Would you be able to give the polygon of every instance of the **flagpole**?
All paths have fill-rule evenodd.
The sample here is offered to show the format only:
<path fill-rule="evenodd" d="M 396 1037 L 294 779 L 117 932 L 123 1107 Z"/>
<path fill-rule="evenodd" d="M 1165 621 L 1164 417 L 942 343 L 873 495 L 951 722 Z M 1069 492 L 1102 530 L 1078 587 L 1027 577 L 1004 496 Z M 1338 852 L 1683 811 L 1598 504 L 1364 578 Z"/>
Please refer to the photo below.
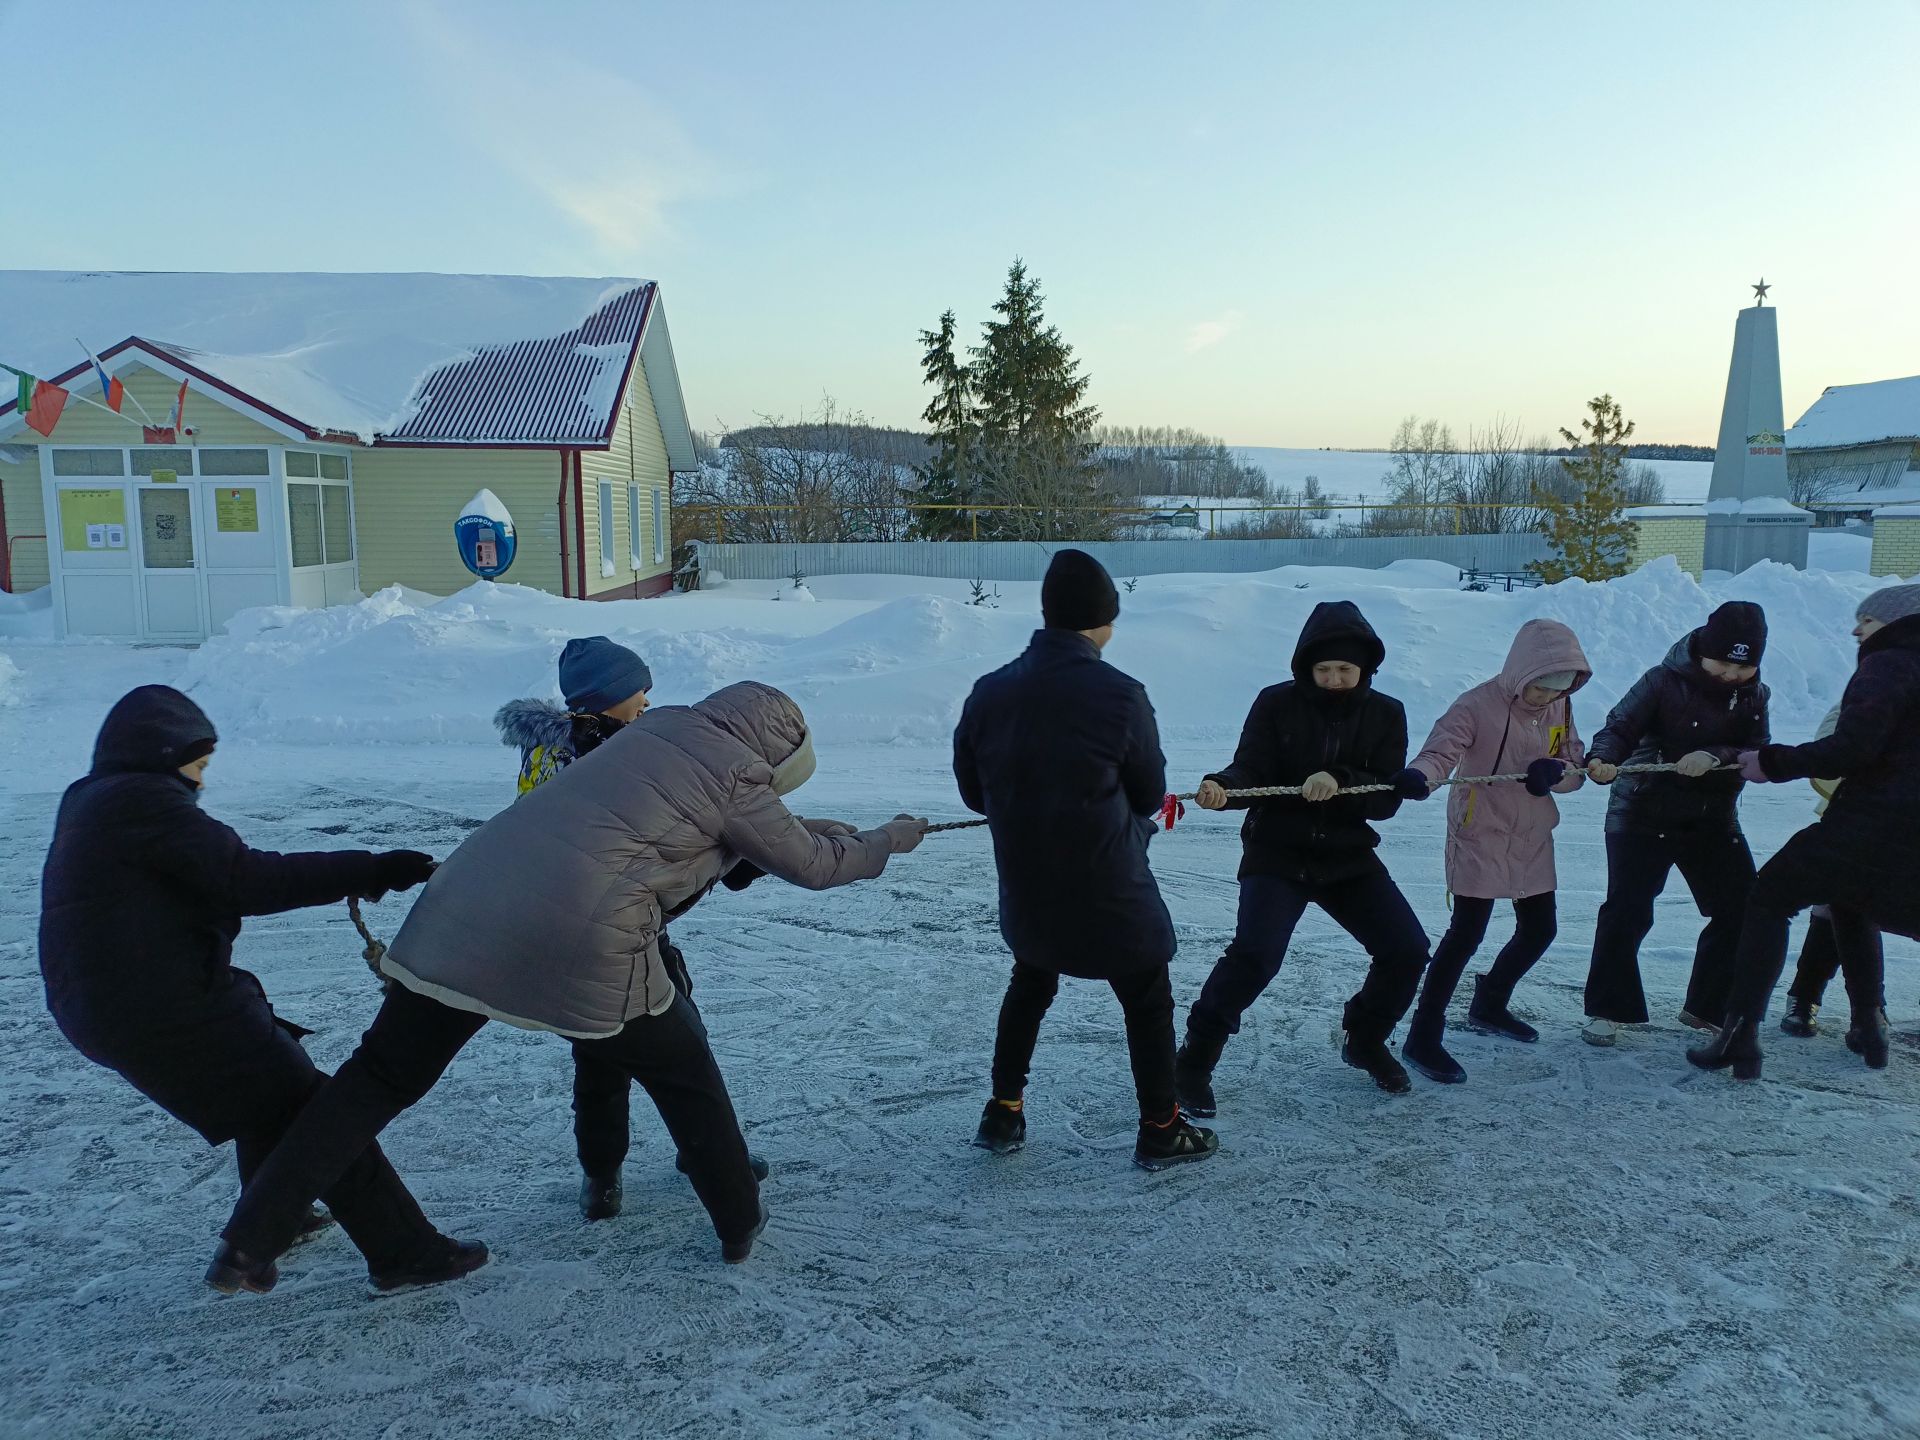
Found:
<path fill-rule="evenodd" d="M 133 402 L 148 427 L 159 428 L 132 390 L 123 388 L 123 394 Z M 79 338 L 75 337 L 76 341 L 98 373 L 104 373 L 104 368 L 101 363 Z M 111 410 L 110 406 L 102 407 Z"/>
<path fill-rule="evenodd" d="M 55 386 L 66 394 L 68 399 L 91 405 L 107 414 L 112 415 L 130 424 L 138 426 L 141 422 L 133 417 L 114 410 L 110 407 L 99 402 L 91 400 L 73 389 L 61 386 Z M 0 369 L 5 369 L 17 376 L 26 374 L 29 378 L 38 379 L 25 372 L 0 362 Z"/>

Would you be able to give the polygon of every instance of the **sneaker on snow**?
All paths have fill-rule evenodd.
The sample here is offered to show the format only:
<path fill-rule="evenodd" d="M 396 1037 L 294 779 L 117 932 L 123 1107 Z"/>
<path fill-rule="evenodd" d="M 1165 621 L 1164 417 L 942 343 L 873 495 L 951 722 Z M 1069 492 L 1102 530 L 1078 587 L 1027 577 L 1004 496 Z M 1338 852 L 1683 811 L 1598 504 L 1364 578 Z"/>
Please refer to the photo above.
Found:
<path fill-rule="evenodd" d="M 232 1295 L 243 1290 L 262 1295 L 272 1290 L 278 1279 L 277 1267 L 272 1260 L 255 1260 L 223 1240 L 217 1247 L 212 1261 L 205 1275 L 205 1283 L 223 1294 Z"/>
<path fill-rule="evenodd" d="M 1206 1160 L 1218 1153 L 1217 1133 L 1209 1129 L 1193 1126 L 1177 1110 L 1172 1122 L 1162 1125 L 1143 1119 L 1139 1126 L 1133 1160 L 1137 1166 L 1150 1171 L 1158 1171 L 1173 1165 Z"/>
<path fill-rule="evenodd" d="M 335 1218 L 326 1210 L 318 1206 L 310 1207 L 308 1214 L 297 1228 L 291 1244 L 296 1247 L 317 1237 L 333 1227 L 336 1223 Z"/>
<path fill-rule="evenodd" d="M 1820 1033 L 1816 1018 L 1820 1008 L 1819 1004 L 1798 998 L 1790 997 L 1788 1006 L 1779 1027 L 1782 1031 L 1797 1038 L 1810 1038 Z"/>
<path fill-rule="evenodd" d="M 1890 1025 L 1884 1009 L 1877 1007 L 1866 1015 L 1855 1019 L 1846 1033 L 1845 1044 L 1849 1050 L 1861 1056 L 1869 1068 L 1879 1069 L 1887 1066 L 1890 1056 Z"/>
<path fill-rule="evenodd" d="M 988 1101 L 972 1144 L 997 1154 L 1007 1154 L 1021 1149 L 1024 1144 L 1026 1126 L 1022 1106 L 1017 1102 L 1010 1104 L 995 1098 Z"/>
<path fill-rule="evenodd" d="M 1444 1084 L 1464 1083 L 1467 1077 L 1465 1070 L 1445 1049 L 1438 1033 L 1429 1034 L 1422 1030 L 1411 1030 L 1403 1044 L 1401 1054 L 1406 1063 L 1433 1081 Z"/>
<path fill-rule="evenodd" d="M 1189 1045 L 1183 1044 L 1176 1053 L 1174 1074 L 1176 1093 L 1183 1113 L 1199 1118 L 1211 1118 L 1217 1114 L 1216 1100 L 1211 1082 L 1212 1068 L 1201 1064 Z"/>
<path fill-rule="evenodd" d="M 770 1173 L 770 1166 L 764 1158 L 749 1152 L 749 1165 L 756 1181 L 765 1181 Z M 682 1174 L 688 1174 L 684 1156 L 676 1156 L 676 1169 Z"/>
<path fill-rule="evenodd" d="M 1623 1027 L 1617 1022 L 1595 1017 L 1588 1019 L 1581 1032 L 1583 1040 L 1592 1045 L 1608 1047 L 1616 1045 L 1619 1032 Z"/>
<path fill-rule="evenodd" d="M 1340 1035 L 1340 1056 L 1344 1063 L 1366 1072 L 1382 1090 L 1395 1094 L 1409 1093 L 1413 1087 L 1404 1067 L 1395 1060 L 1383 1039 L 1361 1039 L 1344 1030 Z"/>
<path fill-rule="evenodd" d="M 1717 1033 L 1721 1026 L 1701 1018 L 1684 1007 L 1678 1014 L 1677 1019 L 1683 1026 L 1704 1032 Z"/>
<path fill-rule="evenodd" d="M 616 1169 L 603 1175 L 584 1174 L 579 1199 L 583 1219 L 589 1223 L 618 1217 L 623 1205 L 623 1182 L 620 1170 Z"/>
<path fill-rule="evenodd" d="M 434 1241 L 411 1259 L 379 1270 L 369 1267 L 369 1282 L 377 1293 L 388 1294 L 449 1281 L 466 1275 L 485 1265 L 490 1257 L 487 1247 L 479 1241 L 460 1241 L 447 1236 L 436 1236 Z"/>
<path fill-rule="evenodd" d="M 1507 1004 L 1507 1000 L 1489 987 L 1485 975 L 1476 978 L 1474 996 L 1468 1011 L 1468 1028 L 1476 1032 L 1534 1044 L 1539 1038 L 1536 1029 L 1512 1014 Z"/>
<path fill-rule="evenodd" d="M 745 1262 L 751 1255 L 755 1242 L 764 1232 L 769 1222 L 770 1214 L 766 1201 L 762 1198 L 759 1204 L 759 1221 L 748 1235 L 738 1240 L 723 1242 L 722 1257 L 726 1264 L 739 1264 Z"/>

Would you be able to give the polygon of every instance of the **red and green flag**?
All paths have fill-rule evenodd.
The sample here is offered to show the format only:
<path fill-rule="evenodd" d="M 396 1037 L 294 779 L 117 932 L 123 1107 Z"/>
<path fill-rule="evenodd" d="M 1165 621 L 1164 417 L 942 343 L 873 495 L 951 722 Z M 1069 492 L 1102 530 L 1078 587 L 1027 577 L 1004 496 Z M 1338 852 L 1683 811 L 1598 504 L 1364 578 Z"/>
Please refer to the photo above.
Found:
<path fill-rule="evenodd" d="M 0 366 L 17 378 L 17 407 L 27 426 L 47 437 L 52 435 L 69 397 L 67 390 L 9 366 Z"/>

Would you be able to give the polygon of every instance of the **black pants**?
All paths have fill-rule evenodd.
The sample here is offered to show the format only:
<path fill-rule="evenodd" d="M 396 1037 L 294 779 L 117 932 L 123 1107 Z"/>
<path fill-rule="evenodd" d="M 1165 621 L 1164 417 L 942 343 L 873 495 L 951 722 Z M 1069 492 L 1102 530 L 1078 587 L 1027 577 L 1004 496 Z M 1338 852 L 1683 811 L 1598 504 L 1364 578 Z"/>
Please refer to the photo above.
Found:
<path fill-rule="evenodd" d="M 1585 1014 L 1623 1024 L 1646 1024 L 1649 1016 L 1639 968 L 1639 949 L 1654 922 L 1654 904 L 1674 868 L 1679 869 L 1700 912 L 1709 921 L 1698 938 L 1684 1009 L 1707 1021 L 1723 1014 L 1747 899 L 1755 878 L 1754 863 L 1744 835 L 1737 831 L 1690 834 L 1606 833 L 1609 890 L 1599 911 L 1585 995 Z"/>
<path fill-rule="evenodd" d="M 1411 1005 L 1428 959 L 1428 941 L 1419 921 L 1383 866 L 1358 876 L 1318 885 L 1264 874 L 1242 877 L 1236 934 L 1209 976 L 1188 1018 L 1189 1041 L 1214 1051 L 1239 1029 L 1241 1017 L 1278 974 L 1297 924 L 1309 904 L 1316 904 L 1367 951 L 1372 961 L 1360 990 L 1346 1003 L 1343 1027 L 1356 1038 L 1385 1040 Z"/>
<path fill-rule="evenodd" d="M 1173 1074 L 1175 1046 L 1173 1019 L 1174 1009 L 1168 965 L 1161 964 L 1111 977 L 1108 981 L 1122 1007 L 1137 1098 L 1143 1119 L 1162 1122 L 1178 1108 Z M 1059 974 L 1016 961 L 999 1014 L 992 1070 L 993 1096 L 1010 1101 L 1021 1097 L 1024 1091 L 1041 1024 L 1058 991 Z"/>
<path fill-rule="evenodd" d="M 249 1257 L 273 1257 L 285 1250 L 304 1211 L 393 1118 L 425 1096 L 466 1042 L 486 1023 L 484 1017 L 447 1006 L 395 984 L 355 1053 L 305 1107 L 248 1184 L 223 1234 Z M 621 1066 L 648 1091 L 686 1163 L 689 1178 L 723 1241 L 742 1239 L 759 1223 L 758 1188 L 730 1100 L 697 1012 L 678 998 L 665 1013 L 630 1021 L 618 1034 L 604 1039 L 573 1042 L 576 1049 Z"/>
<path fill-rule="evenodd" d="M 620 1169 L 629 1153 L 631 1134 L 629 1099 L 632 1076 L 627 1068 L 590 1047 L 575 1047 L 573 1054 L 573 1084 L 572 1105 L 577 1155 L 584 1174 L 603 1177 Z M 662 932 L 659 943 L 665 967 L 683 1001 L 699 1015 L 692 1001 L 692 987 L 683 952 Z"/>
<path fill-rule="evenodd" d="M 1867 925 L 1853 930 L 1855 942 L 1843 953 L 1827 906 L 1814 907 L 1788 995 L 1817 1006 L 1822 1003 L 1826 988 L 1836 975 L 1844 972 L 1846 989 L 1856 1014 L 1862 1013 L 1863 996 L 1866 1011 L 1884 1007 L 1884 949 L 1880 930 Z M 1849 928 L 1843 912 L 1841 929 Z"/>
<path fill-rule="evenodd" d="M 1850 997 L 1860 1015 L 1881 1003 L 1882 975 L 1872 958 L 1881 954 L 1877 929 L 1911 924 L 1911 903 L 1905 889 L 1893 892 L 1863 882 L 1862 867 L 1832 843 L 1836 833 L 1822 822 L 1797 832 L 1761 869 L 1746 911 L 1724 1016 L 1761 1022 L 1784 966 L 1793 916 L 1816 903 L 1826 903 L 1840 957 L 1857 956 L 1862 960 L 1848 975 Z"/>
<path fill-rule="evenodd" d="M 1416 1008 L 1416 1022 L 1443 1028 L 1446 1011 L 1466 967 L 1485 936 L 1496 902 L 1483 897 L 1455 897 L 1451 924 L 1434 950 Z M 1484 978 L 1488 990 L 1502 1002 L 1545 953 L 1557 934 L 1556 896 L 1551 891 L 1512 901 L 1517 928 Z"/>

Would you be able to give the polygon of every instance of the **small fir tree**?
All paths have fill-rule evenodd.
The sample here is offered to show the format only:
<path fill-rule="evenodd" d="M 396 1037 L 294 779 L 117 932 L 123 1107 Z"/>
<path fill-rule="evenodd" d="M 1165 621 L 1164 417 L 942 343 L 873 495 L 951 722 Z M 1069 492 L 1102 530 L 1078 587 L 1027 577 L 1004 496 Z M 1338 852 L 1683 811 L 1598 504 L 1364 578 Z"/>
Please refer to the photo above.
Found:
<path fill-rule="evenodd" d="M 1533 500 L 1542 512 L 1540 528 L 1553 550 L 1552 556 L 1531 566 L 1548 583 L 1576 577 L 1591 581 L 1613 579 L 1628 572 L 1633 533 L 1632 523 L 1625 518 L 1626 502 L 1623 487 L 1626 442 L 1635 429 L 1609 394 L 1589 401 L 1590 417 L 1581 422 L 1583 435 L 1562 428 L 1566 444 L 1581 448 L 1578 456 L 1561 458 L 1572 494 L 1565 498 L 1537 489 Z"/>
<path fill-rule="evenodd" d="M 965 505 L 977 502 L 975 474 L 970 463 L 976 432 L 972 370 L 960 361 L 955 350 L 956 320 L 952 308 L 941 315 L 938 329 L 921 332 L 923 378 L 936 392 L 922 415 L 932 429 L 933 456 L 920 467 L 920 502 L 935 505 Z M 915 512 L 914 534 L 921 539 L 955 539 L 971 533 L 970 517 L 962 510 L 926 510 Z"/>

